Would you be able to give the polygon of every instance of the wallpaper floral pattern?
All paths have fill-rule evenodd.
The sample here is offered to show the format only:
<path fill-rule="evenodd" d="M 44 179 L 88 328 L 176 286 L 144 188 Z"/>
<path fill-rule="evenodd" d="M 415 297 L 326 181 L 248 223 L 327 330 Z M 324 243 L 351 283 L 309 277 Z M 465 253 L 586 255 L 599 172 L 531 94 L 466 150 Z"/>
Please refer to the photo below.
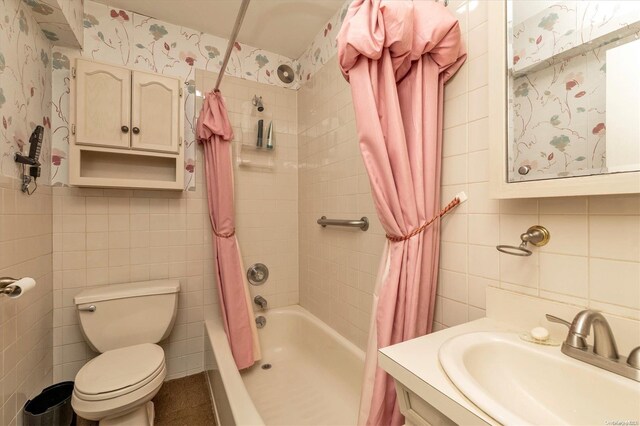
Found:
<path fill-rule="evenodd" d="M 29 7 L 34 18 L 38 23 L 44 35 L 54 44 L 59 45 L 79 48 L 82 47 L 82 26 L 83 0 L 22 0 Z"/>
<path fill-rule="evenodd" d="M 51 68 L 51 45 L 40 29 L 28 6 L 20 0 L 0 0 L 0 114 L 1 118 L 0 131 L 0 175 L 19 178 L 22 169 L 13 161 L 14 152 L 22 150 L 27 151 L 29 137 L 36 125 L 44 125 L 45 131 L 41 155 L 42 169 L 40 181 L 47 182 L 49 175 L 50 133 Z"/>
<path fill-rule="evenodd" d="M 68 185 L 68 149 L 69 135 L 68 124 L 69 70 L 74 58 L 81 56 L 99 61 L 180 77 L 185 81 L 185 130 L 185 189 L 193 188 L 195 183 L 195 102 L 195 68 L 219 72 L 227 43 L 226 39 L 175 25 L 142 15 L 89 1 L 85 3 L 84 26 L 84 51 L 55 48 L 53 54 L 53 91 L 52 124 L 54 128 L 52 145 L 52 185 Z M 298 84 L 287 85 L 278 79 L 276 70 L 279 65 L 286 64 L 295 69 L 294 60 L 240 43 L 235 43 L 227 70 L 227 74 L 249 80 L 296 89 Z"/>
<path fill-rule="evenodd" d="M 564 1 L 556 4 L 514 27 L 514 49 L 513 68 L 515 77 L 512 83 L 512 145 L 509 151 L 509 181 L 544 179 L 602 173 L 606 172 L 606 50 L 635 39 L 638 35 L 631 8 L 621 2 Z M 518 169 L 526 165 L 531 170 L 525 175 L 518 174 Z M 637 33 L 621 38 L 620 33 L 629 34 L 629 29 L 634 29 Z M 591 45 L 583 44 L 597 39 L 598 43 Z M 627 13 L 625 17 L 617 16 L 622 12 Z M 622 25 L 623 31 L 615 32 Z"/>
<path fill-rule="evenodd" d="M 296 68 L 294 68 L 296 72 L 297 80 L 302 83 L 308 80 L 321 68 L 337 53 L 337 43 L 336 38 L 346 15 L 351 0 L 347 0 L 334 16 L 329 20 L 321 31 L 316 36 L 313 41 L 297 61 Z"/>
<path fill-rule="evenodd" d="M 539 64 L 544 66 L 546 61 L 551 61 L 560 54 L 560 59 L 564 59 L 563 54 L 574 56 L 576 54 L 570 50 L 577 48 L 585 51 L 590 49 L 587 44 L 602 44 L 618 37 L 623 37 L 640 30 L 640 3 L 631 1 L 597 1 L 574 0 L 570 1 L 560 1 L 522 22 L 514 23 L 513 32 L 513 70 L 517 73 L 522 73 Z M 518 7 L 516 2 L 513 7 Z"/>

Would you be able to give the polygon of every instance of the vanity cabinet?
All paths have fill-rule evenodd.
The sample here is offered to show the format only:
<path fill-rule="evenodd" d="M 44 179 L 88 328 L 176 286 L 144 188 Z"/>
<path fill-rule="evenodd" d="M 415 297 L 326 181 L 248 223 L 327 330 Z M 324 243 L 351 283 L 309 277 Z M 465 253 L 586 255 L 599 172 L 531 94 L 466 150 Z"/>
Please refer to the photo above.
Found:
<path fill-rule="evenodd" d="M 78 58 L 71 72 L 70 97 L 70 184 L 80 186 L 115 187 L 161 189 L 182 189 L 184 177 L 184 154 L 182 144 L 183 112 L 181 80 L 177 78 L 110 65 Z"/>
<path fill-rule="evenodd" d="M 394 380 L 396 389 L 398 404 L 401 412 L 405 418 L 405 426 L 454 426 L 457 424 L 450 419 L 434 407 L 407 388 L 398 380 Z"/>

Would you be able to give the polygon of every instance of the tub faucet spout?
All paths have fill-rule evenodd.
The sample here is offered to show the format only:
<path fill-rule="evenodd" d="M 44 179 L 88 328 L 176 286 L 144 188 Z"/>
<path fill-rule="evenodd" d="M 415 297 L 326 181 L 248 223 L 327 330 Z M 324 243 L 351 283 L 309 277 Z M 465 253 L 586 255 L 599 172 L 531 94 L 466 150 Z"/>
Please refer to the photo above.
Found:
<path fill-rule="evenodd" d="M 257 305 L 263 310 L 267 308 L 268 304 L 267 300 L 263 297 L 259 295 L 256 295 L 254 299 L 254 303 Z"/>

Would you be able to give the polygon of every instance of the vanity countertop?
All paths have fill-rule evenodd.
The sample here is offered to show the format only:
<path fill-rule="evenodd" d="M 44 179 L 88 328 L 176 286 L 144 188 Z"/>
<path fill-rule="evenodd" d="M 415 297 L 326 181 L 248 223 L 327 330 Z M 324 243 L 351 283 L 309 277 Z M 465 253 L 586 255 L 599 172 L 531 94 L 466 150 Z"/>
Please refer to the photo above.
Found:
<path fill-rule="evenodd" d="M 457 424 L 489 424 L 494 425 L 499 424 L 468 400 L 455 386 L 449 379 L 440 364 L 438 357 L 438 353 L 442 344 L 453 337 L 463 334 L 484 331 L 517 331 L 512 327 L 488 318 L 482 318 L 411 340 L 387 347 L 379 350 L 378 358 L 380 367 L 421 398 L 426 401 Z"/>

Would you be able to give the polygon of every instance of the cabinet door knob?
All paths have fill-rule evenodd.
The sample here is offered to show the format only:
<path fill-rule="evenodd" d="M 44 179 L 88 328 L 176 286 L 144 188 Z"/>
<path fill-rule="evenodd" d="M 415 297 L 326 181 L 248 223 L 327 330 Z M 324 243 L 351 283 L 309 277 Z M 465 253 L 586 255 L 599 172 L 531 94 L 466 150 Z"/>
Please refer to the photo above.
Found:
<path fill-rule="evenodd" d="M 129 131 L 129 127 L 125 125 L 124 124 L 121 128 L 121 131 L 124 133 L 128 133 Z"/>
<path fill-rule="evenodd" d="M 134 127 L 133 126 L 132 131 L 134 134 L 138 134 L 140 133 L 140 129 L 138 127 Z"/>

